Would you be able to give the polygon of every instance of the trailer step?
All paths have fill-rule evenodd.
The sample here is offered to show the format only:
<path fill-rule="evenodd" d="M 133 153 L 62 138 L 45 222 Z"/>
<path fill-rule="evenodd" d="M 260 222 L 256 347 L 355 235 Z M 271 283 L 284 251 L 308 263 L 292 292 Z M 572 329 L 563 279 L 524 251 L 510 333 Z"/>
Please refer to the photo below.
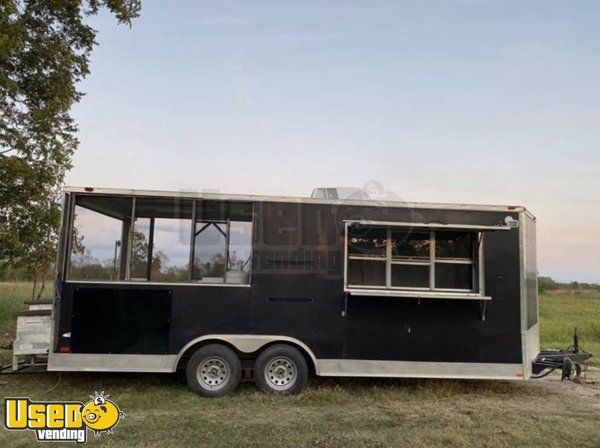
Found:
<path fill-rule="evenodd" d="M 39 309 L 37 310 L 28 310 L 20 312 L 19 311 L 16 315 L 17 317 L 28 316 L 51 316 L 52 312 L 52 310 Z"/>
<path fill-rule="evenodd" d="M 50 300 L 27 300 L 23 302 L 27 305 L 52 305 L 53 303 L 53 301 L 49 299 Z"/>
<path fill-rule="evenodd" d="M 48 309 L 31 309 L 17 313 L 16 339 L 13 343 L 13 352 L 12 365 L 13 371 L 20 370 L 24 364 L 37 364 L 40 358 L 44 359 L 47 355 L 49 351 L 51 335 L 52 315 L 52 308 Z"/>
<path fill-rule="evenodd" d="M 52 310 L 53 304 L 54 303 L 50 300 L 41 300 L 37 301 L 25 301 L 24 303 L 28 306 L 28 310 L 30 311 L 37 310 Z"/>

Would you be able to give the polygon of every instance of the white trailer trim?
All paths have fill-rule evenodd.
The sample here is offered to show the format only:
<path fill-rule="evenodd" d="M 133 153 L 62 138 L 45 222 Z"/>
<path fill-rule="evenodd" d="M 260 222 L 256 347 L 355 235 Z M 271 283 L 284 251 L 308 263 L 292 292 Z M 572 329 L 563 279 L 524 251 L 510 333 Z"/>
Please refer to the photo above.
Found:
<path fill-rule="evenodd" d="M 304 349 L 314 363 L 316 374 L 320 376 L 355 377 L 420 377 L 458 379 L 524 379 L 523 364 L 445 362 L 387 361 L 375 360 L 333 359 L 317 359 L 311 349 L 303 342 L 294 338 L 277 335 L 212 335 L 200 336 L 192 340 L 176 355 L 143 355 L 50 353 L 48 363 L 48 371 L 144 372 L 167 373 L 175 372 L 183 355 L 198 342 L 210 340 L 225 342 L 233 346 L 242 353 L 255 353 L 269 343 L 292 343 Z"/>
<path fill-rule="evenodd" d="M 528 303 L 527 272 L 531 268 L 528 264 L 528 258 L 526 252 L 526 243 L 531 226 L 535 226 L 535 218 L 527 214 L 519 214 L 519 240 L 520 264 L 519 268 L 520 280 L 520 293 L 521 335 L 522 357 L 524 376 L 527 379 L 531 377 L 532 371 L 532 362 L 540 352 L 539 319 L 539 297 L 535 297 L 538 301 L 536 322 L 531 328 L 527 328 L 528 324 Z M 535 291 L 538 290 L 536 281 Z"/>
<path fill-rule="evenodd" d="M 366 206 L 381 207 L 409 208 L 442 209 L 481 211 L 500 211 L 518 213 L 526 210 L 524 206 L 516 205 L 459 204 L 396 201 L 384 200 L 327 199 L 321 199 L 302 197 L 252 195 L 212 193 L 208 192 L 173 191 L 134 189 L 123 189 L 65 186 L 63 190 L 68 193 L 103 195 L 123 195 L 161 197 L 175 197 L 183 199 L 202 199 L 211 200 L 234 201 L 277 202 L 295 203 Z"/>
<path fill-rule="evenodd" d="M 107 372 L 143 372 L 170 373 L 174 372 L 173 365 L 178 355 L 149 355 L 127 354 L 86 354 L 64 353 L 49 353 L 47 371 L 74 371 Z"/>
<path fill-rule="evenodd" d="M 519 380 L 523 379 L 522 364 L 476 363 L 396 361 L 364 360 L 320 359 L 319 364 L 320 376 L 357 377 L 408 377 L 415 378 L 419 377 L 434 378 L 465 379 L 502 379 Z"/>

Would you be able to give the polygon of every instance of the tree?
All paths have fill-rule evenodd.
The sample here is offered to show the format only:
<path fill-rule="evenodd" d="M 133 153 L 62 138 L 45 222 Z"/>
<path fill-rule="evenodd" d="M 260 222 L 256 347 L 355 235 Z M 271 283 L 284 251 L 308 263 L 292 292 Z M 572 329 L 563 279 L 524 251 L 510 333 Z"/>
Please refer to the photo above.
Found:
<path fill-rule="evenodd" d="M 7 268 L 26 268 L 35 278 L 48 272 L 54 258 L 60 214 L 58 200 L 63 179 L 71 164 L 72 156 L 78 145 L 76 124 L 70 114 L 71 106 L 84 96 L 75 86 L 89 73 L 89 58 L 95 42 L 96 31 L 85 22 L 86 17 L 97 14 L 103 7 L 112 12 L 119 23 L 130 25 L 132 20 L 139 15 L 141 8 L 140 0 L 0 0 L 0 272 Z"/>
<path fill-rule="evenodd" d="M 561 285 L 551 278 L 549 277 L 541 276 L 539 277 L 538 278 L 538 290 L 540 293 L 544 292 L 558 289 Z"/>
<path fill-rule="evenodd" d="M 147 275 L 147 269 L 149 245 L 145 234 L 139 231 L 134 228 L 131 251 L 131 276 L 136 277 L 145 278 Z"/>
<path fill-rule="evenodd" d="M 148 256 L 150 249 L 145 233 L 134 229 L 131 250 L 131 276 L 137 278 L 147 278 L 148 272 Z M 168 258 L 166 254 L 159 250 L 157 251 L 152 250 L 152 256 L 150 270 L 151 270 L 149 280 L 167 280 L 162 278 L 164 267 L 167 266 Z"/>

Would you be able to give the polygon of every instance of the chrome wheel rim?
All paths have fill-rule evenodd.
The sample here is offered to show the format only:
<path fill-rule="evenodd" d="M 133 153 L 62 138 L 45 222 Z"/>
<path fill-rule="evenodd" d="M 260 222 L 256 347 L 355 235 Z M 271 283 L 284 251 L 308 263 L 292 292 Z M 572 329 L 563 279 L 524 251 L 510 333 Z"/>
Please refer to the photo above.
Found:
<path fill-rule="evenodd" d="M 230 375 L 230 369 L 226 362 L 223 358 L 212 356 L 202 361 L 197 370 L 197 377 L 200 384 L 203 388 L 210 390 L 218 390 L 224 387 L 228 382 Z"/>
<path fill-rule="evenodd" d="M 283 356 L 273 358 L 267 365 L 264 374 L 265 379 L 268 385 L 274 390 L 283 391 L 292 387 L 296 381 L 297 377 L 297 367 L 294 361 L 287 357 Z"/>

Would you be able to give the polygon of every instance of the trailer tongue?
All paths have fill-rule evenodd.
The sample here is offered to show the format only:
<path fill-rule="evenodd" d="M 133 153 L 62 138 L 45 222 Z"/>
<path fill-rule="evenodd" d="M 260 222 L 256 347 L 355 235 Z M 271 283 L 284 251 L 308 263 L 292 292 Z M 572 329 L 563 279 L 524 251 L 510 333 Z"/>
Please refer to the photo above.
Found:
<path fill-rule="evenodd" d="M 583 351 L 579 345 L 577 331 L 575 328 L 573 340 L 573 345 L 563 350 L 542 350 L 532 362 L 532 378 L 543 378 L 558 368 L 562 371 L 561 380 L 570 379 L 572 376 L 574 381 L 581 382 L 582 365 L 593 356 L 591 353 Z M 573 372 L 576 375 L 573 377 Z"/>

